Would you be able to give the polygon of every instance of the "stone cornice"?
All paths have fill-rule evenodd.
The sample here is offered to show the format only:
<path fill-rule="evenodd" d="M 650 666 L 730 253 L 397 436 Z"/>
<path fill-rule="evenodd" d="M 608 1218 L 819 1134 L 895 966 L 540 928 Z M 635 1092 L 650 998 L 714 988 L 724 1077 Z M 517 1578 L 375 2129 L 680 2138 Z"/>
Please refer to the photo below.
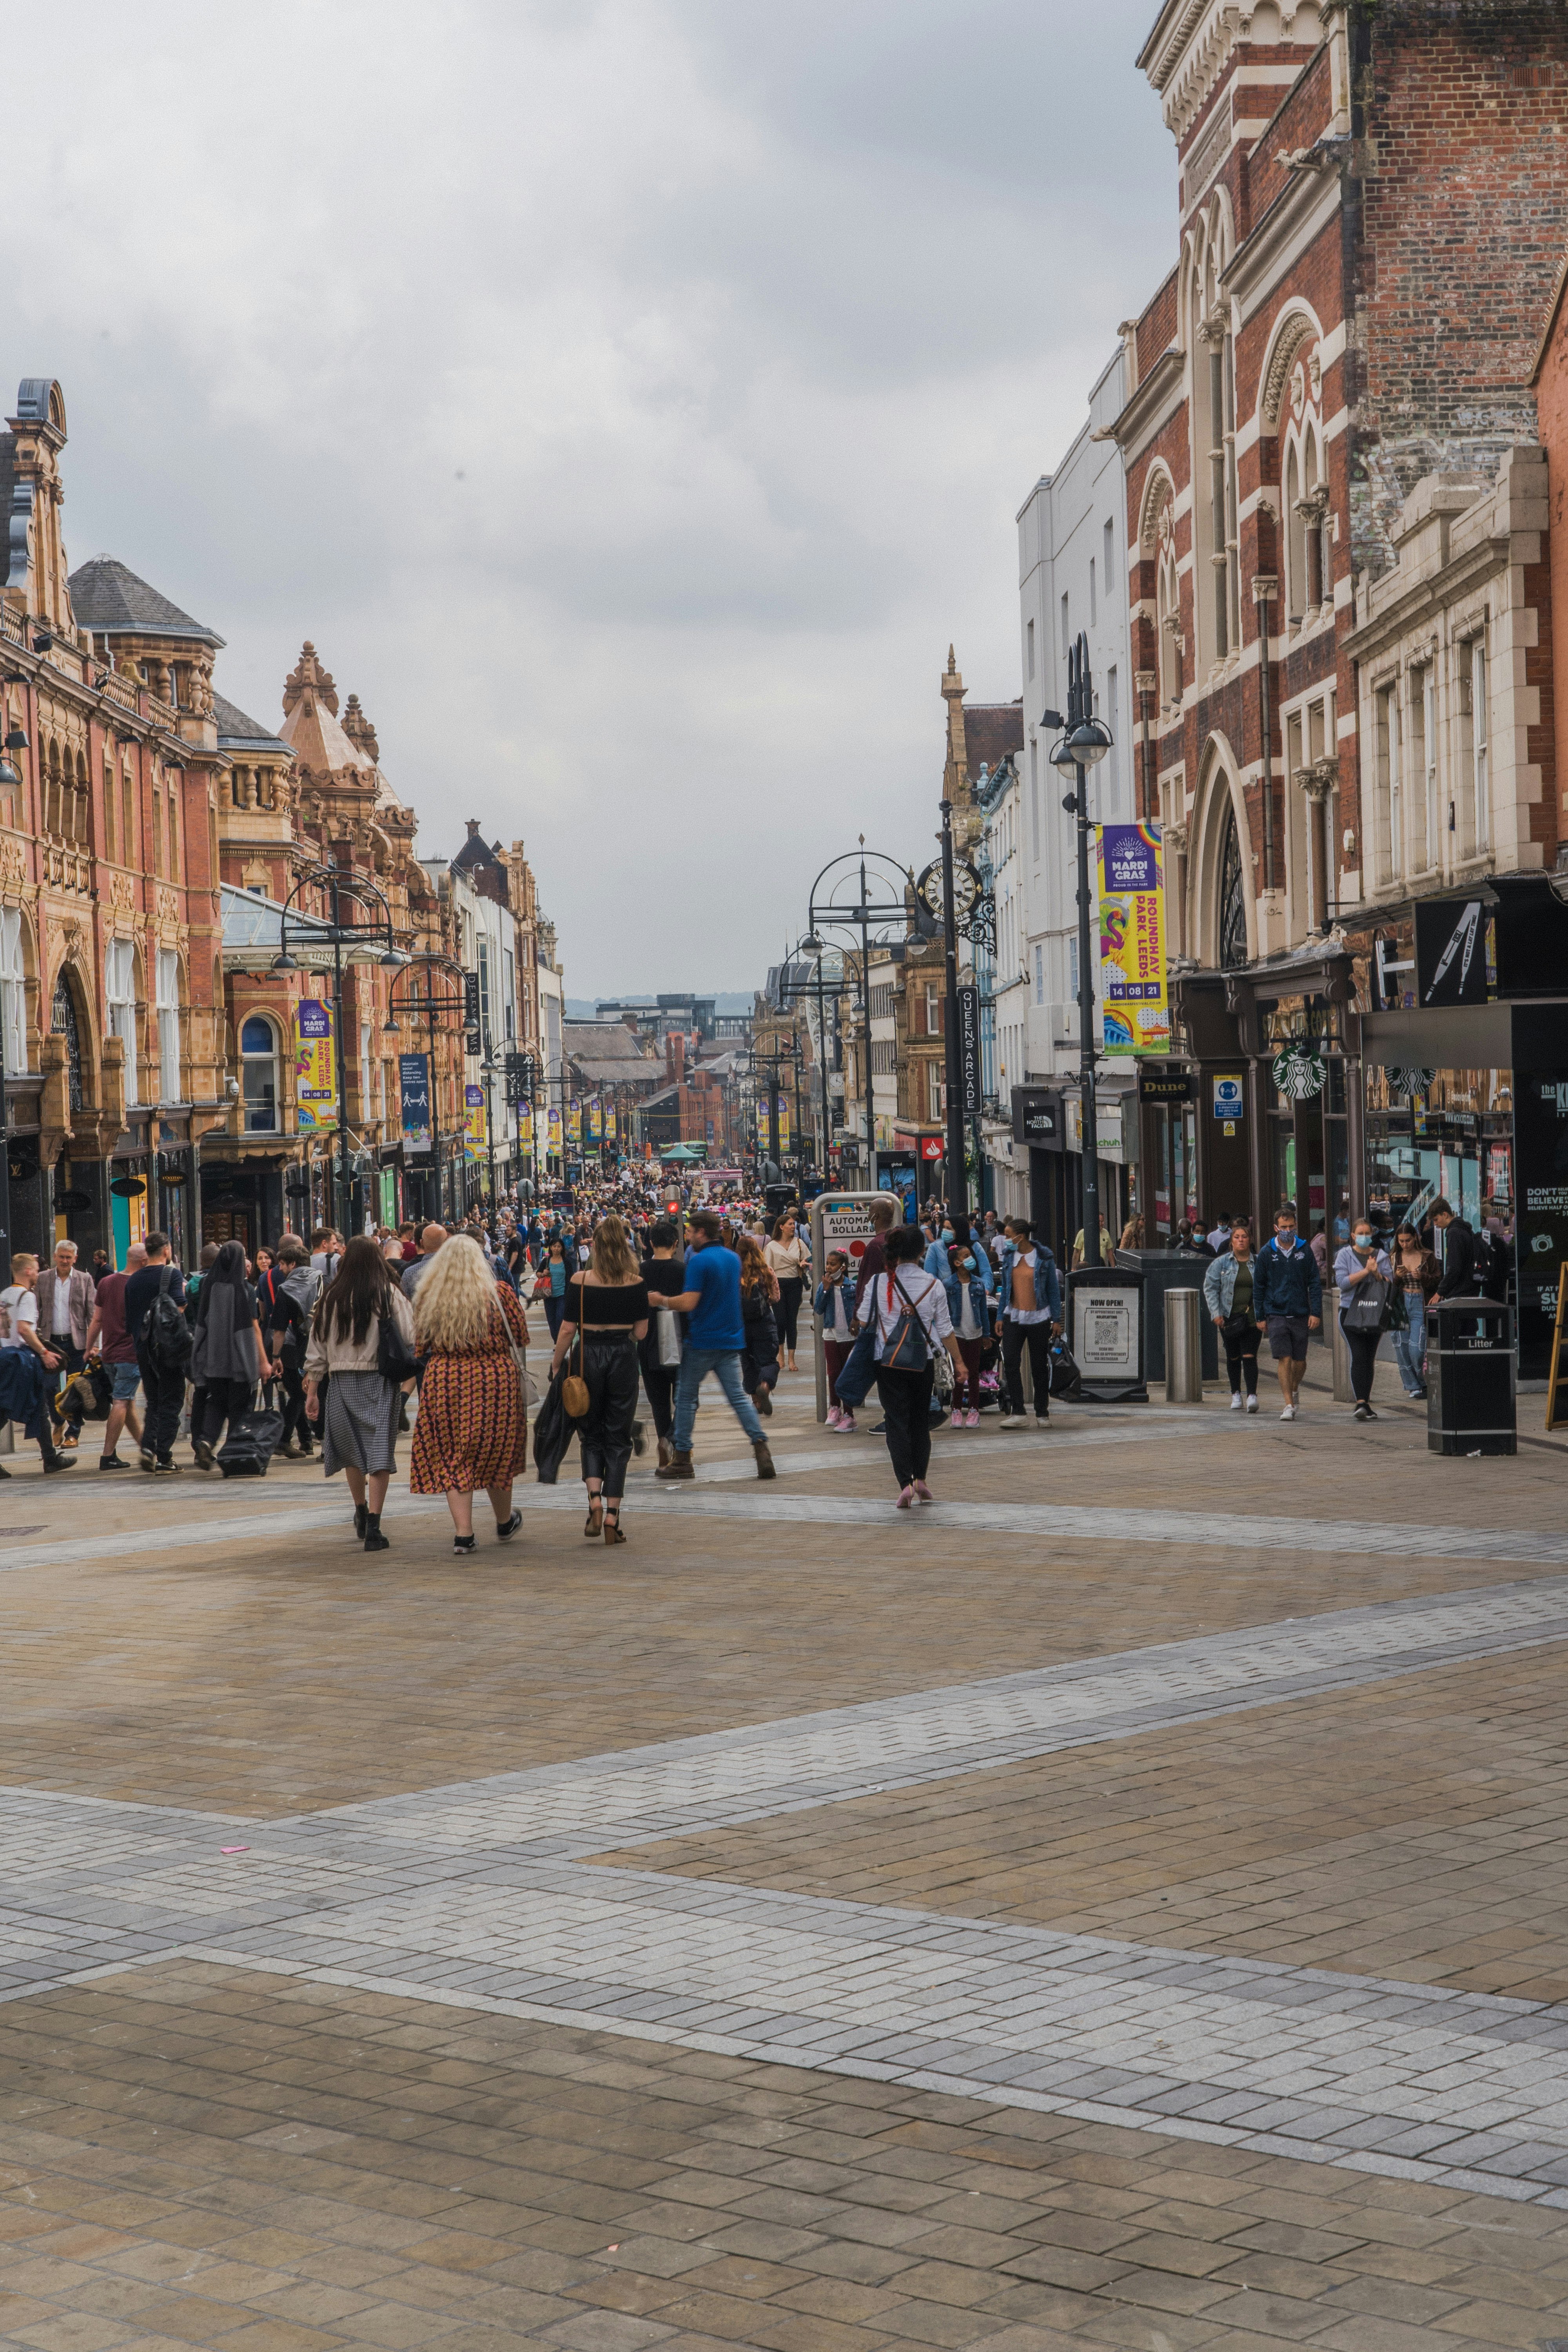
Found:
<path fill-rule="evenodd" d="M 1127 460 L 1131 458 L 1164 420 L 1166 413 L 1180 400 L 1184 376 L 1184 356 L 1179 346 L 1173 343 L 1163 351 L 1108 430 Z"/>

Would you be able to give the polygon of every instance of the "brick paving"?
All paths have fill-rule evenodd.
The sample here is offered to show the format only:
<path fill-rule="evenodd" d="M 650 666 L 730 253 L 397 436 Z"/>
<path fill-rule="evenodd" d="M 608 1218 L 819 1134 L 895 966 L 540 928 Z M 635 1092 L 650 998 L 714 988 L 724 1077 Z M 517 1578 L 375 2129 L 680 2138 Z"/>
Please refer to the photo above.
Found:
<path fill-rule="evenodd" d="M 561 2344 L 584 2347 L 1132 2344 L 1408 2352 L 1436 2343 L 1529 2346 L 1568 2332 L 1568 1969 L 1555 1892 L 1563 1760 L 1552 1705 L 1562 1638 L 1561 1444 L 1532 1433 L 1516 1463 L 1433 1464 L 1405 1410 L 1354 1431 L 1317 1393 L 1300 1424 L 1200 1412 L 1065 1417 L 1051 1438 L 942 1437 L 937 1514 L 896 1520 L 876 1442 L 827 1443 L 790 1381 L 772 1432 L 785 1481 L 767 1491 L 716 1413 L 700 1426 L 706 1478 L 673 1498 L 635 1478 L 624 1553 L 583 1545 L 572 1489 L 530 1509 L 524 1546 L 457 1570 L 440 1521 L 393 1489 L 394 1551 L 367 1574 L 317 1475 L 287 1470 L 256 1495 L 17 1477 L 0 1507 L 0 1625 L 6 1645 L 11 1846 L 0 1937 L 22 1969 L 0 2011 L 0 2343 L 44 2347 Z"/>

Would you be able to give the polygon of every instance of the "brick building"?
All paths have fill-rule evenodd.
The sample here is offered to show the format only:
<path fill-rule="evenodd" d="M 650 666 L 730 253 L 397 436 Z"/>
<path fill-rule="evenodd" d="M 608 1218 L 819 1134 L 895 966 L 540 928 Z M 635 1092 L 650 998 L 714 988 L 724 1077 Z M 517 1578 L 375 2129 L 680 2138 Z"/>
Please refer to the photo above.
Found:
<path fill-rule="evenodd" d="M 1268 1214 L 1288 1195 L 1310 1229 L 1363 1204 L 1370 1168 L 1392 1208 L 1407 1177 L 1426 1181 L 1411 1100 L 1383 1079 L 1384 1065 L 1426 1064 L 1453 1076 L 1449 1158 L 1475 1176 L 1474 1212 L 1506 1211 L 1511 1197 L 1497 1041 L 1434 1026 L 1415 1001 L 1417 905 L 1479 891 L 1498 943 L 1537 913 L 1557 851 L 1559 800 L 1550 709 L 1544 482 L 1531 383 L 1544 306 L 1568 227 L 1562 135 L 1568 94 L 1568 18 L 1547 0 L 1501 0 L 1483 12 L 1423 0 L 1332 0 L 1238 10 L 1221 0 L 1166 0 L 1140 56 L 1180 154 L 1175 266 L 1124 333 L 1127 400 L 1112 428 L 1127 467 L 1132 656 L 1153 716 L 1142 753 L 1141 814 L 1163 825 L 1176 1013 L 1194 1099 L 1142 1114 L 1143 1204 L 1159 1235 L 1190 1207 Z M 1317 1092 L 1281 1091 L 1273 1061 L 1290 1045 L 1326 1065 Z M 1241 1114 L 1216 1118 L 1214 1079 L 1245 1079 Z"/>

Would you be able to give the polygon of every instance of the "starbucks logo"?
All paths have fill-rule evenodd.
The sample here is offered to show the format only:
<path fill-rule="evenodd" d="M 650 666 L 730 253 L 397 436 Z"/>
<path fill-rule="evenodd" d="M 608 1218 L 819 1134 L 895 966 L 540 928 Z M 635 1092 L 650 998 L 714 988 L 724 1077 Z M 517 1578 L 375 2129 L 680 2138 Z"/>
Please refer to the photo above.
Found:
<path fill-rule="evenodd" d="M 1299 1047 L 1289 1047 L 1277 1055 L 1272 1064 L 1274 1084 L 1289 1100 L 1298 1101 L 1313 1097 L 1322 1090 L 1326 1078 L 1326 1063 L 1321 1055 L 1306 1052 Z"/>
<path fill-rule="evenodd" d="M 1384 1066 L 1384 1075 L 1392 1094 L 1406 1099 L 1428 1091 L 1436 1076 L 1436 1069 Z"/>

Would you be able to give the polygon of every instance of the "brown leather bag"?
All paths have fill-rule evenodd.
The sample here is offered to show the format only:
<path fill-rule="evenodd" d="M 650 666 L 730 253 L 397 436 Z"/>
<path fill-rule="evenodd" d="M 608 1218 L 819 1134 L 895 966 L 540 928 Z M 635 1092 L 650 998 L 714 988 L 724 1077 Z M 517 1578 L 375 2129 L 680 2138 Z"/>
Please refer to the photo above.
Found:
<path fill-rule="evenodd" d="M 585 1381 L 582 1376 L 583 1307 L 584 1303 L 580 1296 L 578 1303 L 578 1318 L 575 1324 L 574 1345 L 576 1350 L 577 1371 L 567 1370 L 563 1380 L 561 1394 L 563 1410 L 570 1420 L 576 1421 L 584 1419 L 590 1410 L 590 1398 Z M 571 1351 L 569 1348 L 567 1365 L 571 1364 Z"/>

